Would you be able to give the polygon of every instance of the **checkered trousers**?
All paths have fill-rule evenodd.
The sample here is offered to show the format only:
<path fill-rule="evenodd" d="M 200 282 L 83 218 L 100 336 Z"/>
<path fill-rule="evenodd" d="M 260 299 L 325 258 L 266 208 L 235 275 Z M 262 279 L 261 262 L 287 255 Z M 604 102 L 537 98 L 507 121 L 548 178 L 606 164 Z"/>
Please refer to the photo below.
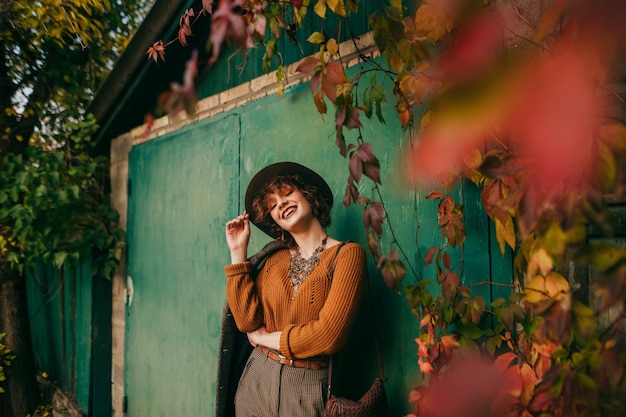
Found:
<path fill-rule="evenodd" d="M 267 357 L 258 349 L 253 349 L 242 374 L 235 397 L 235 417 L 323 417 L 326 395 L 328 369 L 321 369 L 317 370 L 293 367 L 280 364 Z"/>

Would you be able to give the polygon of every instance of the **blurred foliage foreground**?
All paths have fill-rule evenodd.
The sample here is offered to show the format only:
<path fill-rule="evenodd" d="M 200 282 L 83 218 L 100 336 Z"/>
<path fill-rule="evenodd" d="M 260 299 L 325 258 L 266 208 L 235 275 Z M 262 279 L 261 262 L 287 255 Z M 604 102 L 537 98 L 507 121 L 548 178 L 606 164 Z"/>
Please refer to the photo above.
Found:
<path fill-rule="evenodd" d="M 369 12 L 359 0 L 219 1 L 203 0 L 201 10 L 189 10 L 181 17 L 178 40 L 184 45 L 195 24 L 211 24 L 209 65 L 216 60 L 225 41 L 239 46 L 244 56 L 250 48 L 264 47 L 263 68 L 276 64 L 280 95 L 287 76 L 277 45 L 282 38 L 296 39 L 293 33 L 308 30 L 308 42 L 319 46 L 319 52 L 302 60 L 297 71 L 310 74 L 315 110 L 324 115 L 334 107 L 333 129 L 336 133 L 336 146 L 348 162 L 349 178 L 343 203 L 361 205 L 368 248 L 389 288 L 405 296 L 420 324 L 422 334 L 416 335 L 418 361 L 425 382 L 409 394 L 416 416 L 522 416 L 623 416 L 626 412 L 626 359 L 619 336 L 626 314 L 626 250 L 612 241 L 616 218 L 607 203 L 624 200 L 626 129 L 623 122 L 624 101 L 613 86 L 626 40 L 626 3 L 618 0 L 493 1 L 453 0 L 426 0 L 408 9 L 397 0 L 379 10 Z M 405 149 L 403 165 L 409 188 L 425 190 L 429 199 L 438 204 L 437 222 L 441 230 L 441 244 L 420 255 L 418 241 L 413 253 L 396 240 L 383 196 L 379 163 L 372 145 L 363 138 L 361 119 L 375 117 L 384 123 L 381 106 L 391 102 L 410 139 Z M 464 179 L 479 186 L 484 209 L 495 225 L 496 237 L 503 255 L 509 247 L 514 257 L 514 277 L 508 298 L 496 298 L 488 306 L 485 299 L 472 293 L 477 284 L 463 285 L 471 271 L 463 271 L 465 230 L 463 195 L 455 191 Z M 362 54 L 361 70 L 350 79 L 345 73 L 340 49 L 339 29 L 356 13 L 367 13 L 371 31 L 384 63 Z M 196 54 L 188 64 L 183 83 L 162 95 L 161 106 L 169 113 L 194 112 L 194 80 L 197 64 Z M 577 288 L 564 275 L 572 265 L 591 270 L 591 288 Z M 170 42 L 156 41 L 147 51 L 149 59 L 163 60 Z M 434 266 L 434 277 L 423 276 L 424 265 Z M 371 73 L 366 88 L 357 88 L 366 73 Z M 591 230 L 607 239 L 588 239 Z M 393 85 L 393 96 L 388 97 L 383 86 Z M 311 30 L 312 22 L 319 22 L 320 30 Z"/>

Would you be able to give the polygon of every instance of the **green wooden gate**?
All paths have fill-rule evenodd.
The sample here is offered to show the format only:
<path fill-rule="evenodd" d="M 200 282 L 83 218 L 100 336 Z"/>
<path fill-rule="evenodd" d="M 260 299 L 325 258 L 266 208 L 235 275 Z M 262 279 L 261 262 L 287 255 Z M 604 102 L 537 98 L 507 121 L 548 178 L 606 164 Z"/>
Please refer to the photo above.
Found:
<path fill-rule="evenodd" d="M 217 121 L 202 123 L 164 138 L 134 147 L 129 158 L 128 269 L 128 292 L 125 373 L 126 415 L 139 417 L 210 416 L 213 412 L 217 350 L 224 293 L 223 263 L 228 253 L 223 245 L 223 225 L 232 205 L 237 204 L 238 150 L 238 123 L 236 117 L 228 117 Z"/>

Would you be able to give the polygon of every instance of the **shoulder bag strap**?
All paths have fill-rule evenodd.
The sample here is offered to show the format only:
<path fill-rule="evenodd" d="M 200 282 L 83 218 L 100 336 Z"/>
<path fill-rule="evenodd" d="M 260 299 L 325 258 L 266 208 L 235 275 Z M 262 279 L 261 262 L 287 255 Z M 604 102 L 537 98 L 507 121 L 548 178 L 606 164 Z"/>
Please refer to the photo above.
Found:
<path fill-rule="evenodd" d="M 339 252 L 344 245 L 351 241 L 342 241 L 338 246 L 331 260 L 329 267 L 328 279 L 332 282 L 335 267 L 337 259 Z M 333 357 L 332 355 L 329 361 L 328 372 L 327 400 L 329 400 L 331 395 L 332 375 L 333 361 Z"/>
<path fill-rule="evenodd" d="M 343 246 L 352 241 L 344 241 L 340 243 L 339 243 L 337 248 L 330 263 L 329 268 L 328 277 L 330 281 L 332 281 L 335 267 L 339 252 Z"/>
<path fill-rule="evenodd" d="M 384 382 L 386 379 L 384 372 L 379 339 L 377 335 L 377 331 L 375 321 L 374 309 L 369 278 L 369 274 L 367 274 L 369 300 L 371 317 L 372 333 L 373 331 L 375 345 L 381 380 Z M 347 243 L 352 241 L 345 241 L 340 243 L 331 261 L 329 268 L 329 278 L 332 282 L 336 262 L 340 249 Z M 328 378 L 327 401 L 331 396 L 332 375 L 333 361 L 333 357 L 332 355 L 329 362 L 328 374 Z"/>

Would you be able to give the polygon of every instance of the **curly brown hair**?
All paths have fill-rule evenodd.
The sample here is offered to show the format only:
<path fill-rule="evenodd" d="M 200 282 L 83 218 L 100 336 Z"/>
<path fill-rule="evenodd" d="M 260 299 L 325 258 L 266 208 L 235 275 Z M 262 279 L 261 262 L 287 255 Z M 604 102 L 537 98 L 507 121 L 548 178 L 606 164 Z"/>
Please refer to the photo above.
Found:
<path fill-rule="evenodd" d="M 295 188 L 301 192 L 311 207 L 314 216 L 317 218 L 324 230 L 331 224 L 331 208 L 325 200 L 319 196 L 317 187 L 308 183 L 299 175 L 283 175 L 277 176 L 260 188 L 253 199 L 252 206 L 253 213 L 250 213 L 256 223 L 264 223 L 268 225 L 276 235 L 280 235 L 291 247 L 295 245 L 293 238 L 288 232 L 282 230 L 274 221 L 271 217 L 270 212 L 271 207 L 268 200 L 268 196 L 273 193 L 284 195 Z"/>

